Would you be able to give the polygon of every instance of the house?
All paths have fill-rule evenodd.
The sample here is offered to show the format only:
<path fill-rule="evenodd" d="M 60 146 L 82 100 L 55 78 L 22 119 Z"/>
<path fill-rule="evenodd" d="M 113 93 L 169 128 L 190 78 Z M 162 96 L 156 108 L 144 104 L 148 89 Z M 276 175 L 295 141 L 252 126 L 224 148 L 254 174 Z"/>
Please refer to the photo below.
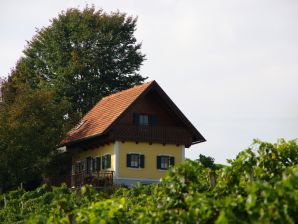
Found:
<path fill-rule="evenodd" d="M 146 183 L 151 183 L 158 182 L 160 178 L 164 177 L 168 168 L 173 165 L 181 163 L 185 157 L 185 148 L 189 148 L 191 145 L 204 142 L 204 138 L 199 132 L 183 114 L 157 83 L 154 80 L 111 95 L 103 98 L 95 105 L 67 135 L 60 145 L 66 147 L 66 151 L 70 153 L 72 158 L 72 171 L 71 186 L 78 186 L 82 184 L 89 183 L 96 185 L 108 184 L 112 183 L 130 185 L 137 182 Z"/>

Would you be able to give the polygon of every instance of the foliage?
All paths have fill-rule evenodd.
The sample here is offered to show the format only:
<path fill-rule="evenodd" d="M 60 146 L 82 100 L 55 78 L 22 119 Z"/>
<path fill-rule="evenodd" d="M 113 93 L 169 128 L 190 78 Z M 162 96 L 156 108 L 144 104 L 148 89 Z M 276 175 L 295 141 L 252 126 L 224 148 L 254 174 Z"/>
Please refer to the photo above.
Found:
<path fill-rule="evenodd" d="M 230 160 L 230 166 L 226 166 L 216 171 L 217 175 L 217 186 L 213 188 L 208 179 L 209 168 L 205 168 L 200 162 L 188 160 L 170 170 L 160 184 L 146 185 L 138 184 L 129 189 L 121 187 L 113 194 L 107 194 L 96 191 L 92 186 L 85 186 L 80 189 L 72 190 L 64 186 L 51 188 L 43 186 L 33 191 L 26 192 L 22 189 L 15 190 L 0 196 L 0 222 L 5 223 L 125 223 L 215 223 L 219 224 L 226 223 L 295 223 L 298 219 L 298 146 L 295 140 L 290 141 L 280 140 L 275 144 L 266 143 L 256 140 L 250 148 L 240 153 L 234 160 Z"/>
<path fill-rule="evenodd" d="M 214 158 L 205 156 L 205 155 L 200 154 L 199 157 L 200 158 L 196 160 L 201 163 L 204 167 L 212 169 L 212 170 L 216 169 L 216 166 L 214 162 Z"/>
<path fill-rule="evenodd" d="M 14 187 L 23 182 L 29 184 L 33 182 L 39 183 L 41 179 L 41 174 L 50 159 L 49 154 L 53 154 L 53 150 L 56 146 L 58 140 L 65 134 L 64 115 L 69 108 L 69 102 L 62 100 L 58 103 L 55 98 L 55 92 L 48 90 L 31 91 L 24 84 L 22 91 L 15 100 L 9 107 L 5 107 L 0 115 L 0 176 L 0 189 L 5 190 Z"/>
<path fill-rule="evenodd" d="M 57 92 L 58 97 L 67 98 L 71 104 L 72 108 L 69 112 L 70 117 L 74 113 L 79 112 L 84 114 L 90 110 L 99 99 L 114 92 L 125 89 L 140 83 L 146 79 L 137 74 L 144 60 L 145 56 L 140 52 L 141 44 L 137 43 L 134 33 L 136 26 L 137 19 L 120 12 L 105 13 L 101 10 L 96 11 L 94 7 L 90 7 L 86 6 L 81 12 L 79 9 L 72 8 L 60 13 L 57 18 L 52 19 L 50 26 L 39 29 L 24 51 L 25 56 L 20 59 L 15 69 L 12 73 L 13 79 L 11 79 L 10 87 L 8 93 L 4 92 L 4 98 L 11 97 L 10 93 L 14 92 L 14 82 L 16 80 L 28 83 L 32 89 L 36 89 L 48 87 L 52 88 Z"/>

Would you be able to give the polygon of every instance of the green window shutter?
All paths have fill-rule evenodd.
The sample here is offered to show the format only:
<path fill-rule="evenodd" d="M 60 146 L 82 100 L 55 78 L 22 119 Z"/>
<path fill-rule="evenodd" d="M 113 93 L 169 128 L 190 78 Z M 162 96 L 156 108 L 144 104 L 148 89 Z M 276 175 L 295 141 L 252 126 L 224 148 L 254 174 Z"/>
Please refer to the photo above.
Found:
<path fill-rule="evenodd" d="M 79 165 L 76 161 L 75 168 L 75 173 L 78 173 L 79 171 Z"/>
<path fill-rule="evenodd" d="M 150 118 L 151 122 L 150 120 L 150 124 L 153 126 L 156 126 L 157 124 L 157 116 L 155 115 L 151 115 Z"/>
<path fill-rule="evenodd" d="M 86 162 L 85 164 L 86 160 L 82 160 L 81 162 L 82 166 L 82 172 L 85 172 L 86 170 Z"/>
<path fill-rule="evenodd" d="M 81 164 L 80 160 L 77 164 L 78 168 L 78 172 L 81 172 Z"/>
<path fill-rule="evenodd" d="M 81 171 L 84 172 L 85 170 L 85 160 L 82 160 L 81 163 Z"/>
<path fill-rule="evenodd" d="M 94 172 L 96 168 L 96 159 L 92 157 L 91 160 L 92 164 L 91 168 L 92 166 L 92 172 Z"/>
<path fill-rule="evenodd" d="M 111 156 L 109 153 L 107 156 L 107 168 L 111 168 Z"/>
<path fill-rule="evenodd" d="M 153 118 L 152 120 L 153 115 L 148 115 L 148 119 L 149 125 L 152 125 L 153 121 L 152 123 Z"/>
<path fill-rule="evenodd" d="M 161 169 L 161 156 L 157 156 L 157 169 Z"/>
<path fill-rule="evenodd" d="M 91 157 L 87 157 L 85 160 L 86 166 L 86 173 L 89 174 L 91 173 L 91 166 L 92 164 Z"/>
<path fill-rule="evenodd" d="M 79 171 L 82 172 L 83 170 L 83 162 L 81 161 L 79 161 Z"/>
<path fill-rule="evenodd" d="M 106 156 L 102 156 L 102 169 L 105 169 L 106 167 Z"/>
<path fill-rule="evenodd" d="M 145 159 L 144 155 L 140 155 L 140 168 L 144 168 L 145 163 Z"/>
<path fill-rule="evenodd" d="M 138 125 L 139 123 L 139 115 L 135 113 L 133 113 L 133 123 L 134 125 Z"/>
<path fill-rule="evenodd" d="M 131 165 L 131 154 L 127 154 L 127 158 L 126 163 L 127 161 L 127 167 L 130 167 Z"/>
<path fill-rule="evenodd" d="M 170 157 L 170 161 L 169 165 L 174 166 L 175 164 L 175 157 Z"/>
<path fill-rule="evenodd" d="M 72 174 L 75 174 L 75 166 L 76 165 L 72 164 Z"/>
<path fill-rule="evenodd" d="M 96 157 L 96 170 L 99 171 L 101 170 L 101 157 Z"/>

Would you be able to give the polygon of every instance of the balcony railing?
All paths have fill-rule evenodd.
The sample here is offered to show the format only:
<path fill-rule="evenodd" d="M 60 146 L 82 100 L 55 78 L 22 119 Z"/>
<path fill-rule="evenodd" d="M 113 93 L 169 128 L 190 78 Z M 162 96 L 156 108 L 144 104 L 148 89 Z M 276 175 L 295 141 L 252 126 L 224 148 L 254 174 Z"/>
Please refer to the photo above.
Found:
<path fill-rule="evenodd" d="M 177 127 L 149 126 L 151 125 L 145 126 L 146 125 L 141 126 L 131 125 L 118 125 L 111 133 L 112 138 L 122 141 L 132 140 L 133 141 L 142 142 L 142 141 L 151 143 L 174 144 L 179 144 L 190 145 L 192 141 L 192 137 L 190 133 L 187 132 L 185 128 Z"/>
<path fill-rule="evenodd" d="M 113 179 L 114 171 L 96 171 L 92 172 L 88 172 L 90 173 L 85 172 L 75 173 L 77 174 L 72 174 L 71 182 L 71 186 L 73 186 L 77 187 L 82 186 L 86 184 L 90 184 L 96 187 L 101 187 L 112 186 L 113 184 Z"/>

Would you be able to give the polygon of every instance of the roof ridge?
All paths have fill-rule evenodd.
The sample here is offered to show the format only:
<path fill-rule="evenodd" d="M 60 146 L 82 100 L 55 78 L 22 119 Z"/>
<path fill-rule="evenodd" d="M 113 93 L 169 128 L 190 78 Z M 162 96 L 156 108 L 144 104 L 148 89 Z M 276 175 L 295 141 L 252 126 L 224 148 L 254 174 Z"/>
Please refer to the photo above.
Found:
<path fill-rule="evenodd" d="M 122 90 L 111 94 L 104 97 L 103 96 L 101 100 L 114 97 L 115 96 L 124 92 L 130 91 L 136 88 L 138 88 L 142 87 L 142 86 L 147 84 L 149 86 L 152 82 L 153 84 L 154 80 L 151 81 L 139 84 L 136 85 L 127 89 Z"/>

